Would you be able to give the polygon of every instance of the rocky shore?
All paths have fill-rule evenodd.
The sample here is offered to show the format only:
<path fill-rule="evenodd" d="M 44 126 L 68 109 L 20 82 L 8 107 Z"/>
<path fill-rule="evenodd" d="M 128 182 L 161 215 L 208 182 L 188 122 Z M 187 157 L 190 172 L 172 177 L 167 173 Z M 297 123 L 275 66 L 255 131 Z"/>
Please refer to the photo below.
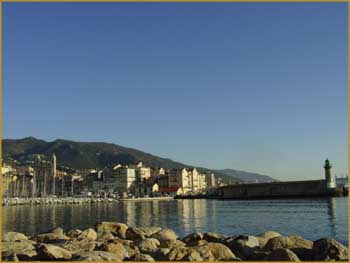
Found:
<path fill-rule="evenodd" d="M 257 236 L 246 235 L 226 236 L 221 234 L 209 232 L 203 233 L 192 233 L 180 239 L 172 229 L 156 227 L 130 227 L 123 223 L 111 222 L 101 222 L 90 228 L 83 230 L 73 229 L 64 233 L 63 228 L 56 228 L 49 232 L 39 234 L 29 237 L 21 233 L 13 232 L 4 233 L 2 240 L 2 261 L 9 261 L 348 261 L 348 248 L 331 238 L 323 238 L 315 241 L 307 240 L 298 235 L 284 236 L 274 231 L 268 231 Z"/>
<path fill-rule="evenodd" d="M 40 197 L 36 198 L 3 198 L 2 203 L 3 206 L 20 205 L 35 205 L 56 204 L 77 204 L 90 203 L 111 202 L 116 202 L 119 200 L 112 198 L 94 198 L 88 197 L 90 198 L 78 197 L 67 197 L 61 198 L 49 197 L 45 197 L 41 198 Z"/>

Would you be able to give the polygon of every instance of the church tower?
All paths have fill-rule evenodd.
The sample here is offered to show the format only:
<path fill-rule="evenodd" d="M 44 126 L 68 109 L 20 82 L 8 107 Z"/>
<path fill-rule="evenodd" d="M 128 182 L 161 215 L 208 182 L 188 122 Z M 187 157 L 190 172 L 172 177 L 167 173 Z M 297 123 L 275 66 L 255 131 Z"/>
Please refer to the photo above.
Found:
<path fill-rule="evenodd" d="M 324 167 L 325 171 L 325 175 L 326 185 L 328 189 L 335 188 L 335 183 L 334 179 L 331 174 L 331 170 L 332 166 L 329 160 L 327 159 L 326 158 Z"/>

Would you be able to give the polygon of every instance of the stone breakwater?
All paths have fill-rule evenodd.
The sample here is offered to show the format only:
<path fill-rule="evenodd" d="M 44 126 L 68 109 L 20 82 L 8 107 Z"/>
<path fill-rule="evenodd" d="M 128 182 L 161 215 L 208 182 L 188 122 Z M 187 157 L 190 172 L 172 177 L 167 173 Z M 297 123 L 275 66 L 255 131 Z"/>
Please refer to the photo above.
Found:
<path fill-rule="evenodd" d="M 112 198 L 94 198 L 72 197 L 59 198 L 51 197 L 44 197 L 42 198 L 3 198 L 2 203 L 3 206 L 20 205 L 35 205 L 56 204 L 76 204 L 93 203 L 112 202 L 116 202 L 119 200 Z"/>
<path fill-rule="evenodd" d="M 83 230 L 73 229 L 64 233 L 63 228 L 56 228 L 49 232 L 35 235 L 30 237 L 18 232 L 8 232 L 4 234 L 2 244 L 2 261 L 9 261 L 133 261 L 348 261 L 348 248 L 331 238 L 323 238 L 315 241 L 307 240 L 298 235 L 284 236 L 274 231 L 268 231 L 257 236 L 246 235 L 226 236 L 221 234 L 209 232 L 203 233 L 192 233 L 180 239 L 172 229 L 156 227 L 130 227 L 123 223 L 109 222 L 97 223 L 94 227 Z"/>

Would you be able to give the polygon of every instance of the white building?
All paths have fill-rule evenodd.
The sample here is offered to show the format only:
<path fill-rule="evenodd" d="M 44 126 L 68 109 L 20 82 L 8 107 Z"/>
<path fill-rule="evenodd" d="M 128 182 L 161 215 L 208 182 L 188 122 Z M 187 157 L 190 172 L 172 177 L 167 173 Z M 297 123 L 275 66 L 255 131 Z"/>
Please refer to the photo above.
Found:
<path fill-rule="evenodd" d="M 130 168 L 127 166 L 123 166 L 125 167 L 119 167 L 115 172 L 116 178 L 116 189 L 118 193 L 126 193 L 132 191 L 135 186 L 136 182 L 136 175 L 135 170 L 134 168 Z"/>

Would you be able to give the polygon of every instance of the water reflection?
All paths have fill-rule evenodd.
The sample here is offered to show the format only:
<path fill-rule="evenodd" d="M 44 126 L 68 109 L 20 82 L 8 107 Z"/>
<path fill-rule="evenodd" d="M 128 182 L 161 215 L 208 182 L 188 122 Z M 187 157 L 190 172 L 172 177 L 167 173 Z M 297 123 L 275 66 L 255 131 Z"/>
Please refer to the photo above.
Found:
<path fill-rule="evenodd" d="M 274 230 L 286 235 L 297 234 L 313 240 L 326 236 L 331 236 L 347 244 L 347 198 L 303 199 L 239 201 L 204 200 L 205 199 L 189 200 L 155 201 L 131 202 L 124 202 L 105 204 L 66 205 L 18 206 L 3 207 L 3 232 L 16 231 L 30 234 L 47 231 L 52 228 L 60 226 L 67 230 L 73 228 L 78 228 L 82 229 L 90 227 L 99 221 L 114 221 L 123 222 L 131 226 L 157 226 L 173 228 L 180 236 L 196 231 L 202 232 L 211 231 L 232 235 L 241 233 L 258 234 L 267 230 Z"/>

